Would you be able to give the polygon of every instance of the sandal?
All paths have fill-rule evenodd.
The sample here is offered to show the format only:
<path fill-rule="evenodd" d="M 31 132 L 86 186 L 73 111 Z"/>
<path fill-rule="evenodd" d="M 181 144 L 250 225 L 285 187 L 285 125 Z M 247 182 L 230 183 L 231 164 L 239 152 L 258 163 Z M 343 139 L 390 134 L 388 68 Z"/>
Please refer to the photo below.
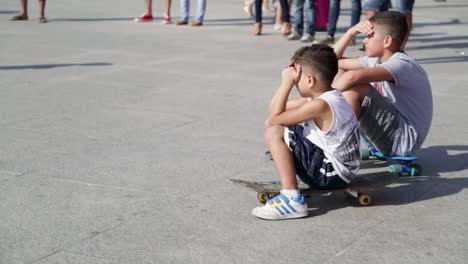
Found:
<path fill-rule="evenodd" d="M 13 21 L 28 20 L 28 16 L 26 15 L 17 15 L 13 17 L 9 20 Z"/>
<path fill-rule="evenodd" d="M 39 17 L 39 23 L 47 23 L 48 21 L 45 17 L 41 17 L 40 19 Z"/>

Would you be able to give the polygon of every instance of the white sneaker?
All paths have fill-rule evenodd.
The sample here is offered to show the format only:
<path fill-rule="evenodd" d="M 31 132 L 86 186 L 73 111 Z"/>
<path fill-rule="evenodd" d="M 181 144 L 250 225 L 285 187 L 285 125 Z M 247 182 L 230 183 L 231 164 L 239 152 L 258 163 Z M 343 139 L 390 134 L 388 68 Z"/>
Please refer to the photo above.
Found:
<path fill-rule="evenodd" d="M 257 207 L 252 210 L 253 215 L 262 219 L 271 220 L 276 220 L 298 218 L 306 217 L 308 214 L 308 207 L 304 200 L 304 198 L 302 195 L 296 199 L 291 199 L 283 194 L 279 194 L 279 195 L 267 201 L 265 205 L 260 207 Z"/>
<path fill-rule="evenodd" d="M 318 44 L 317 40 L 316 42 L 315 40 L 313 36 L 312 38 L 312 36 L 308 34 L 304 34 L 300 39 L 300 42 L 312 42 L 312 44 Z"/>
<path fill-rule="evenodd" d="M 282 29 L 282 25 L 280 24 L 275 24 L 273 28 L 275 31 L 281 31 Z"/>
<path fill-rule="evenodd" d="M 299 34 L 295 31 L 294 31 L 286 38 L 289 40 L 297 40 L 301 39 L 301 35 Z"/>

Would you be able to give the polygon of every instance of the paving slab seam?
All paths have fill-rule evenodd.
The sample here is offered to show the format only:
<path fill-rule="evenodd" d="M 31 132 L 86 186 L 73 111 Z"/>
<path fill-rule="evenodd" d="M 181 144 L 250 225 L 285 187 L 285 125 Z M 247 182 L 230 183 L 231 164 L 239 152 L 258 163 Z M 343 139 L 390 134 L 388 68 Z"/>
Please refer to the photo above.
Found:
<path fill-rule="evenodd" d="M 385 222 L 391 218 L 391 216 L 387 217 L 386 217 L 378 223 L 373 226 L 374 227 L 370 228 L 358 238 L 349 243 L 341 250 L 333 256 L 326 260 L 323 264 L 330 263 L 330 261 L 331 261 L 337 257 L 338 257 L 344 253 L 351 247 L 356 243 L 364 238 L 368 233 L 372 231 L 376 228 L 381 225 Z"/>
<path fill-rule="evenodd" d="M 67 180 L 54 177 L 48 177 L 49 179 L 61 182 L 70 183 L 79 184 L 96 187 L 106 187 L 106 188 L 122 190 L 147 193 L 152 193 L 152 192 L 144 190 L 137 189 L 125 187 L 109 185 L 95 183 L 79 181 L 71 180 Z"/>

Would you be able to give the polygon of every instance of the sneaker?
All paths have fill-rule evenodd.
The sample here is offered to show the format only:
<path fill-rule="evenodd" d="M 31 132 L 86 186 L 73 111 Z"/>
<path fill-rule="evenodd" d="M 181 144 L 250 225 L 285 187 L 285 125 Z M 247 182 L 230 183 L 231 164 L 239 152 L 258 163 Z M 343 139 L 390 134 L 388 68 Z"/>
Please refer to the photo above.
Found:
<path fill-rule="evenodd" d="M 282 25 L 280 24 L 275 24 L 273 28 L 275 31 L 281 31 L 282 29 Z"/>
<path fill-rule="evenodd" d="M 299 34 L 295 31 L 294 31 L 286 38 L 289 40 L 297 40 L 301 39 L 301 35 Z"/>
<path fill-rule="evenodd" d="M 149 14 L 145 14 L 141 16 L 134 19 L 135 22 L 151 22 L 153 20 L 153 16 Z"/>
<path fill-rule="evenodd" d="M 164 24 L 171 24 L 172 22 L 171 18 L 167 16 L 164 16 L 162 22 Z"/>
<path fill-rule="evenodd" d="M 291 199 L 283 194 L 279 194 L 279 195 L 267 201 L 265 205 L 260 207 L 257 207 L 252 210 L 252 214 L 257 217 L 262 219 L 271 220 L 276 220 L 298 218 L 306 217 L 308 214 L 308 207 L 304 200 L 304 198 L 302 195 L 295 199 Z"/>
<path fill-rule="evenodd" d="M 334 37 L 328 36 L 326 38 L 320 41 L 320 44 L 332 45 L 335 44 L 335 40 Z"/>
<path fill-rule="evenodd" d="M 314 37 L 308 34 L 304 34 L 300 39 L 300 42 L 312 42 L 312 44 L 318 44 L 317 40 L 316 42 L 314 38 Z"/>

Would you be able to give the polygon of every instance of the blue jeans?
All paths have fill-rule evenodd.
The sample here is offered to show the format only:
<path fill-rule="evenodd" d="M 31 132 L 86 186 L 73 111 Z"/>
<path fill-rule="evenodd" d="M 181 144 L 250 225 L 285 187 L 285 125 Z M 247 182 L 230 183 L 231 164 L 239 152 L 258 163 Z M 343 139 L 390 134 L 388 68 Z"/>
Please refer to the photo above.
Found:
<path fill-rule="evenodd" d="M 197 15 L 195 21 L 203 23 L 206 7 L 206 0 L 198 0 L 197 13 Z M 181 17 L 183 21 L 188 21 L 189 19 L 189 12 L 190 0 L 181 0 Z"/>
<path fill-rule="evenodd" d="M 286 0 L 279 0 L 280 2 L 282 13 L 282 19 L 284 23 L 288 23 L 290 22 L 289 11 L 289 6 L 287 3 L 289 2 Z M 269 1 L 267 0 L 255 0 L 255 22 L 257 23 L 261 23 L 262 21 L 262 5 L 263 1 Z"/>
<path fill-rule="evenodd" d="M 305 9 L 307 21 L 307 25 L 306 32 L 312 36 L 312 38 L 315 34 L 315 0 L 296 0 L 296 9 L 294 19 L 295 30 L 298 34 L 302 35 L 304 31 L 304 3 L 305 5 Z"/>
<path fill-rule="evenodd" d="M 341 0 L 331 0 L 330 5 L 329 17 L 328 36 L 333 37 L 334 37 L 340 12 L 340 8 Z M 351 18 L 351 23 L 350 28 L 358 23 L 359 23 L 362 9 L 361 2 L 361 0 L 351 0 L 352 1 Z"/>
<path fill-rule="evenodd" d="M 389 0 L 366 0 L 364 4 L 364 9 L 376 12 L 381 12 L 389 10 L 390 7 L 391 9 L 391 1 Z"/>

